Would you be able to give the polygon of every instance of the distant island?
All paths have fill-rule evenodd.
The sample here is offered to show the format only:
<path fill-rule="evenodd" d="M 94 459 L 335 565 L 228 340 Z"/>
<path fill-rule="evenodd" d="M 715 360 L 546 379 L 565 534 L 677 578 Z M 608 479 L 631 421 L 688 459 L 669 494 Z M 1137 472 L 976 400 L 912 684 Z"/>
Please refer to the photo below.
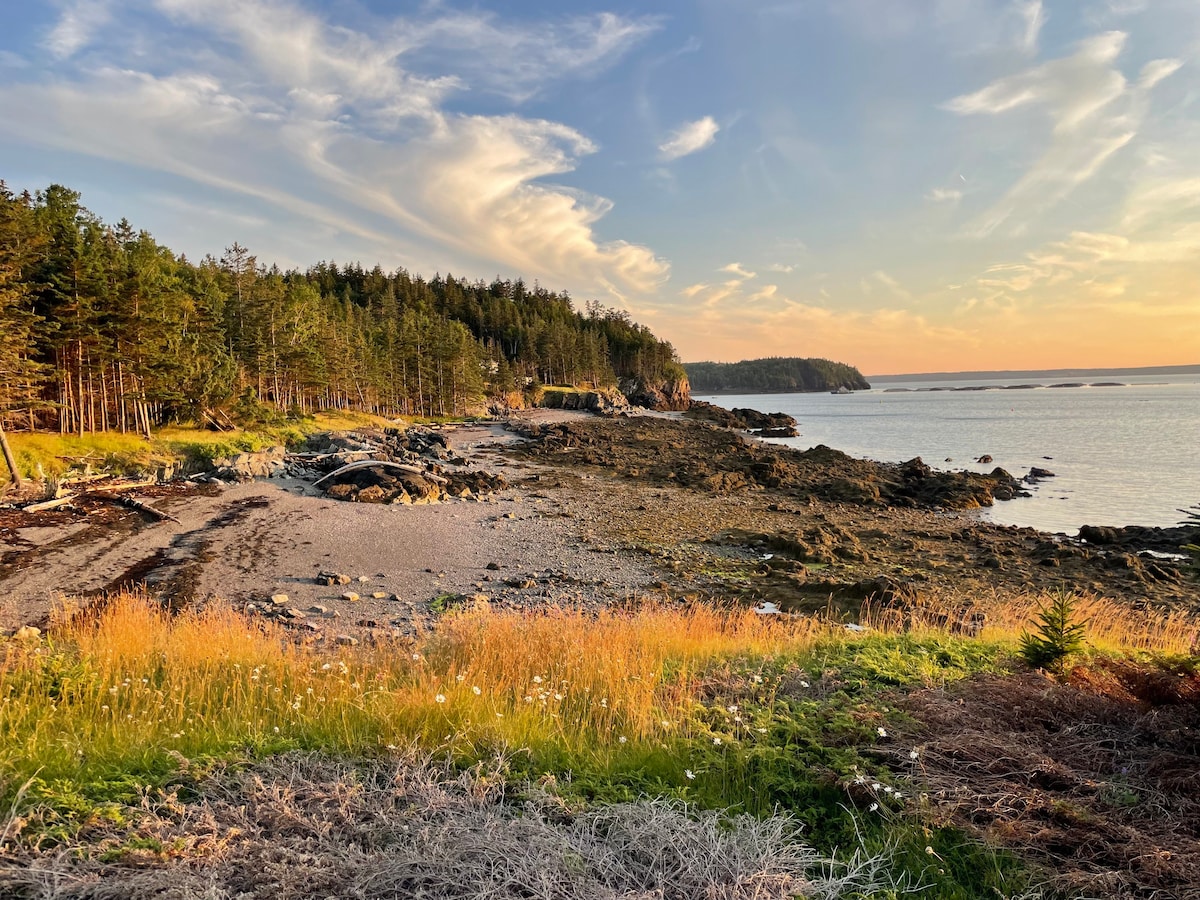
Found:
<path fill-rule="evenodd" d="M 871 375 L 871 381 L 900 382 L 953 381 L 999 379 L 1008 379 L 1013 377 L 1058 379 L 1091 378 L 1108 375 L 1125 376 L 1138 376 L 1182 374 L 1200 374 L 1200 365 L 1163 366 L 1127 368 L 1071 368 L 1044 370 L 1011 370 L 913 373 L 893 375 Z"/>
<path fill-rule="evenodd" d="M 871 386 L 856 367 L 820 358 L 797 358 L 772 357 L 733 363 L 701 362 L 684 364 L 693 393 L 777 393 L 867 390 Z"/>

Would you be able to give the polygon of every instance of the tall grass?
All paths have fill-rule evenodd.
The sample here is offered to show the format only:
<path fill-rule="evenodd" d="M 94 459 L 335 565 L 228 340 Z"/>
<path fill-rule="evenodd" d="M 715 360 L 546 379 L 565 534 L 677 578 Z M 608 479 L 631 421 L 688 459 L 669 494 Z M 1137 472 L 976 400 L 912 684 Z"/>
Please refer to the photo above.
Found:
<path fill-rule="evenodd" d="M 900 684 L 958 677 L 989 665 L 998 647 L 1013 645 L 1037 615 L 1038 597 L 990 611 L 982 642 L 941 638 L 935 654 L 920 644 L 921 630 L 894 638 L 850 634 L 810 618 L 775 617 L 705 606 L 646 606 L 630 611 L 551 610 L 536 614 L 474 610 L 448 617 L 415 645 L 388 644 L 372 648 L 312 648 L 269 624 L 249 620 L 219 604 L 174 615 L 142 596 L 122 594 L 101 611 L 62 619 L 48 643 L 0 645 L 0 776 L 12 785 L 32 776 L 81 782 L 118 773 L 163 771 L 177 758 L 298 748 L 370 753 L 395 745 L 446 748 L 467 757 L 511 751 L 588 760 L 599 766 L 648 746 L 710 733 L 696 713 L 704 680 L 721 662 L 788 659 L 816 674 L 834 664 L 878 684 Z M 1181 614 L 1134 611 L 1094 597 L 1082 597 L 1078 609 L 1093 647 L 1187 654 L 1197 639 L 1198 619 Z M 884 619 L 868 607 L 863 618 Z"/>
<path fill-rule="evenodd" d="M 1092 650 L 1118 653 L 1140 651 L 1172 655 L 1191 655 L 1200 644 L 1200 616 L 1189 610 L 1136 607 L 1089 592 L 1072 593 L 1074 618 L 1085 626 L 1085 642 Z M 942 597 L 934 606 L 915 609 L 902 614 L 893 608 L 867 602 L 860 611 L 860 622 L 885 633 L 902 628 L 919 634 L 943 633 L 968 619 L 972 612 L 985 616 L 976 636 L 985 641 L 1016 645 L 1023 635 L 1037 626 L 1040 612 L 1056 596 L 1057 590 L 1026 593 L 1017 597 L 1005 596 Z"/>
<path fill-rule="evenodd" d="M 708 608 L 648 609 L 628 614 L 559 610 L 540 616 L 470 612 L 451 618 L 417 648 L 394 646 L 339 652 L 301 647 L 271 625 L 252 623 L 221 605 L 173 616 L 143 597 L 126 595 L 114 599 L 101 614 L 77 616 L 58 624 L 48 645 L 6 644 L 0 662 L 0 771 L 12 784 L 35 774 L 46 783 L 62 778 L 77 783 L 121 772 L 164 770 L 177 758 L 297 747 L 367 752 L 415 743 L 433 747 L 456 744 L 463 753 L 522 748 L 604 756 L 673 731 L 686 723 L 696 673 L 712 660 L 738 653 L 770 654 L 797 651 L 814 643 L 818 626 L 807 620 L 784 622 L 744 613 L 721 613 Z"/>

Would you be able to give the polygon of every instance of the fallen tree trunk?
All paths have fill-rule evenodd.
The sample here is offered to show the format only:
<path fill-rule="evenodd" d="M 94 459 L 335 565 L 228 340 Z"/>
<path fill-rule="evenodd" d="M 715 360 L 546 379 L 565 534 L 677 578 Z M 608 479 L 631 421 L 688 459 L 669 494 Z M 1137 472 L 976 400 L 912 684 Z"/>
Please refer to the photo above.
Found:
<path fill-rule="evenodd" d="M 171 515 L 154 508 L 141 501 L 131 498 L 108 493 L 96 492 L 89 494 L 92 498 L 106 502 L 110 502 L 147 515 L 157 521 L 170 521 L 177 524 L 181 524 L 178 519 Z"/>
<path fill-rule="evenodd" d="M 33 513 L 52 510 L 65 505 L 76 499 L 78 495 L 73 493 L 69 493 L 61 497 L 28 505 L 22 508 L 24 512 Z"/>
<path fill-rule="evenodd" d="M 391 468 L 421 477 L 438 484 L 448 484 L 448 479 L 430 472 L 423 470 L 419 467 L 382 460 L 363 460 L 350 463 L 326 475 L 314 482 L 314 487 L 343 474 L 355 470 L 372 467 Z"/>

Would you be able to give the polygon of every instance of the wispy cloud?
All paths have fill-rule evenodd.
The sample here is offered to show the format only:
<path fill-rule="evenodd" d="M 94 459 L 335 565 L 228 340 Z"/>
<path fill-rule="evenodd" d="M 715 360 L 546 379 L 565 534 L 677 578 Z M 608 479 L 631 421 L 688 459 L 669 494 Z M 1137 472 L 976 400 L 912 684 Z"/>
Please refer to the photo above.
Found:
<path fill-rule="evenodd" d="M 905 288 L 893 277 L 884 271 L 880 270 L 875 272 L 873 276 L 874 280 L 889 290 L 893 295 L 902 300 L 907 301 L 912 301 L 913 297 L 912 293 Z"/>
<path fill-rule="evenodd" d="M 1036 53 L 1038 46 L 1038 41 L 1041 30 L 1047 19 L 1041 0 L 1016 0 L 1015 9 L 1024 25 L 1020 38 L 1019 45 L 1021 49 L 1028 53 Z"/>
<path fill-rule="evenodd" d="M 403 63 L 449 37 L 499 40 L 488 52 L 503 56 L 506 48 L 528 49 L 527 61 L 496 76 L 515 97 L 528 95 L 551 70 L 604 64 L 656 26 L 650 19 L 629 20 L 606 14 L 532 26 L 527 33 L 482 16 L 440 16 L 418 23 L 396 18 L 369 32 L 334 24 L 292 0 L 143 0 L 107 10 L 115 18 L 106 27 L 136 37 L 144 55 L 110 49 L 107 64 L 92 59 L 72 76 L 8 85 L 0 95 L 0 114 L 25 141 L 176 174 L 199 184 L 259 200 L 287 213 L 288 227 L 302 232 L 304 222 L 363 238 L 382 252 L 406 251 L 468 265 L 498 264 L 505 270 L 622 300 L 626 294 L 653 291 L 667 276 L 670 266 L 645 246 L 599 238 L 593 227 L 612 207 L 606 199 L 545 181 L 568 172 L 597 147 L 584 134 L 561 123 L 512 115 L 467 115 L 448 110 L 447 98 L 467 88 L 466 74 L 409 70 Z M 75 51 L 90 39 L 82 23 L 105 28 L 99 5 L 78 1 L 65 9 L 51 37 L 62 53 Z M 186 31 L 189 57 L 177 63 L 174 48 L 155 41 L 146 6 Z"/>
<path fill-rule="evenodd" d="M 1132 87 L 1115 64 L 1127 40 L 1123 32 L 1110 32 L 1082 41 L 1073 54 L 996 81 L 975 92 L 957 97 L 946 104 L 947 109 L 960 115 L 1001 115 L 1024 107 L 1044 111 L 1050 120 L 1049 146 L 1031 168 L 973 225 L 972 232 L 983 237 L 1014 217 L 1027 218 L 1053 206 L 1100 171 L 1108 160 L 1133 140 L 1144 118 L 1148 91 L 1179 68 L 1176 60 L 1157 60 L 1145 65 L 1140 80 Z"/>
<path fill-rule="evenodd" d="M 733 262 L 720 268 L 719 271 L 733 275 L 740 279 L 752 279 L 758 277 L 756 273 L 747 269 L 739 262 Z"/>
<path fill-rule="evenodd" d="M 55 25 L 45 39 L 44 46 L 54 55 L 60 58 L 66 58 L 71 56 L 89 43 L 98 30 L 109 22 L 112 17 L 111 0 L 70 0 L 65 6 Z"/>
<path fill-rule="evenodd" d="M 935 203 L 956 204 L 960 202 L 963 196 L 962 191 L 957 189 L 945 188 L 938 187 L 931 190 L 927 196 L 927 199 Z"/>
<path fill-rule="evenodd" d="M 405 51 L 410 60 L 435 69 L 450 60 L 454 74 L 464 79 L 471 87 L 492 91 L 522 103 L 549 87 L 575 75 L 595 73 L 614 64 L 663 25 L 661 19 L 653 16 L 625 17 L 606 12 L 576 15 L 560 20 L 515 25 L 489 13 L 473 11 L 469 13 L 447 13 L 428 22 L 405 21 L 392 27 L 397 40 L 413 46 Z"/>
<path fill-rule="evenodd" d="M 696 121 L 685 124 L 677 130 L 658 148 L 662 158 L 667 161 L 672 161 L 697 152 L 713 144 L 720 127 L 713 117 L 707 116 Z"/>

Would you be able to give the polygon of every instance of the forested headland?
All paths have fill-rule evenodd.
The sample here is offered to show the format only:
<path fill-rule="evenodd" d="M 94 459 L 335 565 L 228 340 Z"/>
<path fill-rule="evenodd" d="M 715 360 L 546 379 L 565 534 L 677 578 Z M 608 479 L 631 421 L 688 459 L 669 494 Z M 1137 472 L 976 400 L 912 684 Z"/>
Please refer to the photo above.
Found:
<path fill-rule="evenodd" d="M 56 184 L 38 192 L 15 194 L 0 180 L 0 423 L 11 429 L 47 429 L 79 434 L 113 430 L 143 432 L 170 422 L 221 423 L 335 410 L 410 416 L 460 415 L 483 401 L 541 384 L 616 385 L 622 378 L 651 384 L 685 377 L 672 346 L 622 313 L 590 302 L 579 312 L 567 294 L 516 280 L 473 281 L 446 274 L 428 280 L 407 271 L 321 261 L 303 272 L 262 264 L 249 249 L 232 242 L 220 257 L 191 262 L 124 220 L 110 226 L 83 206 L 78 192 Z"/>
<path fill-rule="evenodd" d="M 738 392 L 743 393 L 808 392 L 844 389 L 851 390 L 864 390 L 871 388 L 858 369 L 850 365 L 817 358 L 794 358 L 773 357 L 732 363 L 698 362 L 685 365 L 692 390 L 698 393 Z"/>

